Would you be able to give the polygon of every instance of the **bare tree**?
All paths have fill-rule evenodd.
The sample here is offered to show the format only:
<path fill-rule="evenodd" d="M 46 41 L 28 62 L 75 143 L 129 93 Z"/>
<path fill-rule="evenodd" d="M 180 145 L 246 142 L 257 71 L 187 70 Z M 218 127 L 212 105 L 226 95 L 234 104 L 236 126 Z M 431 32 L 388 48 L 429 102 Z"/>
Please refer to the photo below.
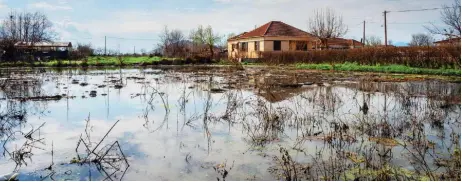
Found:
<path fill-rule="evenodd" d="M 228 39 L 232 38 L 233 37 L 237 35 L 234 33 L 230 33 L 228 34 L 223 36 L 222 40 L 221 38 L 220 40 L 217 44 L 217 48 L 218 47 L 221 49 L 227 49 Z"/>
<path fill-rule="evenodd" d="M 208 47 L 210 54 L 210 58 L 213 59 L 214 53 L 214 47 L 219 43 L 222 38 L 223 37 L 219 35 L 215 33 L 214 33 L 212 28 L 210 25 L 205 28 L 204 29 L 202 25 L 199 25 L 197 29 L 191 31 L 191 35 L 190 36 L 194 44 L 199 45 L 205 45 Z"/>
<path fill-rule="evenodd" d="M 156 44 L 158 45 L 154 45 L 154 47 L 151 51 L 150 54 L 156 56 L 160 57 L 163 56 L 162 53 L 162 46 L 159 45 L 161 44 Z"/>
<path fill-rule="evenodd" d="M 410 43 L 407 45 L 412 46 L 429 46 L 433 45 L 434 40 L 432 36 L 426 34 L 422 34 L 422 33 L 420 34 L 413 34 Z"/>
<path fill-rule="evenodd" d="M 91 44 L 84 44 L 78 43 L 78 45 L 76 49 L 76 52 L 82 57 L 87 57 L 95 54 L 95 50 L 93 49 Z"/>
<path fill-rule="evenodd" d="M 382 39 L 381 41 L 380 37 L 376 36 L 369 36 L 366 38 L 365 45 L 368 46 L 377 46 L 382 45 Z"/>
<path fill-rule="evenodd" d="M 177 29 L 170 31 L 170 45 L 168 45 L 168 46 L 172 52 L 171 53 L 172 56 L 175 56 L 184 57 L 185 49 L 185 37 L 183 33 L 179 30 L 175 30 Z"/>
<path fill-rule="evenodd" d="M 343 17 L 340 15 L 336 15 L 335 11 L 329 8 L 328 8 L 324 10 L 315 10 L 314 15 L 314 16 L 309 19 L 309 32 L 321 38 L 332 38 L 341 37 L 345 35 L 348 31 L 348 27 L 343 22 Z"/>
<path fill-rule="evenodd" d="M 140 50 L 142 56 L 146 56 L 147 53 L 146 48 L 145 50 L 144 48 Z"/>
<path fill-rule="evenodd" d="M 170 31 L 166 25 L 163 31 L 160 35 L 160 42 L 158 46 L 162 51 L 164 56 L 174 57 L 178 57 L 176 56 L 182 57 L 184 56 L 185 50 L 186 45 L 185 44 L 186 37 L 184 35 L 181 31 L 177 29 L 171 30 Z"/>
<path fill-rule="evenodd" d="M 444 5 L 442 11 L 440 12 L 441 14 L 441 19 L 446 26 L 445 28 L 435 26 L 433 23 L 432 26 L 425 26 L 425 27 L 430 33 L 435 34 L 442 35 L 450 38 L 451 37 L 461 37 L 461 1 L 459 0 L 454 0 L 454 4 L 451 6 Z"/>
<path fill-rule="evenodd" d="M 159 37 L 160 38 L 160 42 L 158 46 L 157 47 L 161 50 L 164 55 L 169 55 L 170 51 L 168 48 L 168 47 L 170 43 L 170 32 L 167 26 L 165 26 L 163 32 L 162 31 Z"/>

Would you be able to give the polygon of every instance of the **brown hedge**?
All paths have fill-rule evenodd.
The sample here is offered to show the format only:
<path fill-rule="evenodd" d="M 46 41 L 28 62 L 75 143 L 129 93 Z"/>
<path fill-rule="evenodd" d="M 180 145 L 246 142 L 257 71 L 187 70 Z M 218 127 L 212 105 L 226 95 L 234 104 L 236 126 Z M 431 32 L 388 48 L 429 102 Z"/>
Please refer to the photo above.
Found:
<path fill-rule="evenodd" d="M 396 64 L 405 65 L 413 67 L 430 68 L 452 67 L 459 68 L 461 61 L 461 46 L 446 46 L 444 47 L 379 47 L 381 48 L 374 47 L 354 49 L 338 50 L 317 50 L 305 52 L 265 52 L 259 53 L 262 57 L 261 61 L 268 64 L 279 64 L 302 63 L 326 63 L 339 64 L 347 62 L 355 62 L 359 64 L 370 65 L 374 65 L 379 64 L 383 65 L 390 64 Z"/>

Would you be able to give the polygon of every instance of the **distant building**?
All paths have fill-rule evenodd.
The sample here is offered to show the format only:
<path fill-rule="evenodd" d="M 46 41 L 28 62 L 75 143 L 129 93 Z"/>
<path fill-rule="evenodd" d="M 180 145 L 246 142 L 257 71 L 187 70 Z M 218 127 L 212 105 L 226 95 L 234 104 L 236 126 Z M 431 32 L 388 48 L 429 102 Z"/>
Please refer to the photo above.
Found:
<path fill-rule="evenodd" d="M 271 21 L 251 31 L 242 33 L 228 39 L 228 58 L 259 58 L 261 52 L 270 52 L 293 51 L 307 51 L 317 49 L 320 45 L 321 42 L 319 38 L 309 33 L 279 21 Z"/>
<path fill-rule="evenodd" d="M 16 47 L 17 52 L 15 57 L 34 56 L 34 59 L 38 58 L 39 60 L 54 59 L 68 59 L 72 50 L 72 43 L 70 42 L 37 42 L 33 43 L 29 42 L 18 42 L 14 44 L 15 49 Z"/>
<path fill-rule="evenodd" d="M 390 45 L 385 45 L 387 46 L 383 45 L 377 45 L 375 46 L 371 46 L 374 47 L 379 48 L 392 47 L 396 47 L 398 46 Z"/>
<path fill-rule="evenodd" d="M 324 47 L 323 45 L 324 49 L 326 46 L 325 46 L 327 43 L 327 48 L 330 49 L 348 49 L 361 48 L 363 47 L 363 43 L 353 39 L 335 38 L 328 38 L 326 39 L 321 39 L 323 43 Z"/>
<path fill-rule="evenodd" d="M 457 38 L 452 38 L 439 41 L 434 42 L 435 46 L 441 46 L 456 45 L 460 45 L 461 41 L 461 38 L 459 37 Z"/>

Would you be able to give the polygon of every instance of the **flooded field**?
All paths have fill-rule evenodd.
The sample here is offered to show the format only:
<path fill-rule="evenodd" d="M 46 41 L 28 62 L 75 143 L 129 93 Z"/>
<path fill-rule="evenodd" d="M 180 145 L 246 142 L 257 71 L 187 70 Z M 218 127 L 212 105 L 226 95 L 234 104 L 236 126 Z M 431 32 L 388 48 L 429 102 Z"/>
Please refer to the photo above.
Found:
<path fill-rule="evenodd" d="M 460 99 L 461 93 L 460 84 L 434 80 L 401 82 L 386 82 L 375 79 L 370 75 L 354 75 L 346 73 L 281 71 L 274 69 L 256 68 L 236 69 L 229 67 L 174 67 L 158 69 L 151 68 L 139 69 L 26 69 L 0 70 L 0 174 L 18 173 L 18 180 L 460 180 Z"/>

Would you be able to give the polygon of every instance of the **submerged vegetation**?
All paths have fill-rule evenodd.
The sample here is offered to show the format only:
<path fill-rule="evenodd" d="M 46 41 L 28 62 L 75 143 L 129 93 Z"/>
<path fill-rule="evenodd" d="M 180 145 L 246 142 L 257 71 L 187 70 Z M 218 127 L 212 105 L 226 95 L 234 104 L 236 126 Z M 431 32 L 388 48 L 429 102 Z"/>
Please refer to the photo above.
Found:
<path fill-rule="evenodd" d="M 237 65 L 225 67 L 176 67 L 156 69 L 6 69 L 0 73 L 0 117 L 1 171 L 14 172 L 19 180 L 146 180 L 151 179 L 258 180 L 460 180 L 460 84 L 434 80 L 401 82 L 377 82 L 369 75 L 353 75 L 331 72 L 301 72 L 297 70 L 283 70 L 260 67 L 242 69 Z"/>

